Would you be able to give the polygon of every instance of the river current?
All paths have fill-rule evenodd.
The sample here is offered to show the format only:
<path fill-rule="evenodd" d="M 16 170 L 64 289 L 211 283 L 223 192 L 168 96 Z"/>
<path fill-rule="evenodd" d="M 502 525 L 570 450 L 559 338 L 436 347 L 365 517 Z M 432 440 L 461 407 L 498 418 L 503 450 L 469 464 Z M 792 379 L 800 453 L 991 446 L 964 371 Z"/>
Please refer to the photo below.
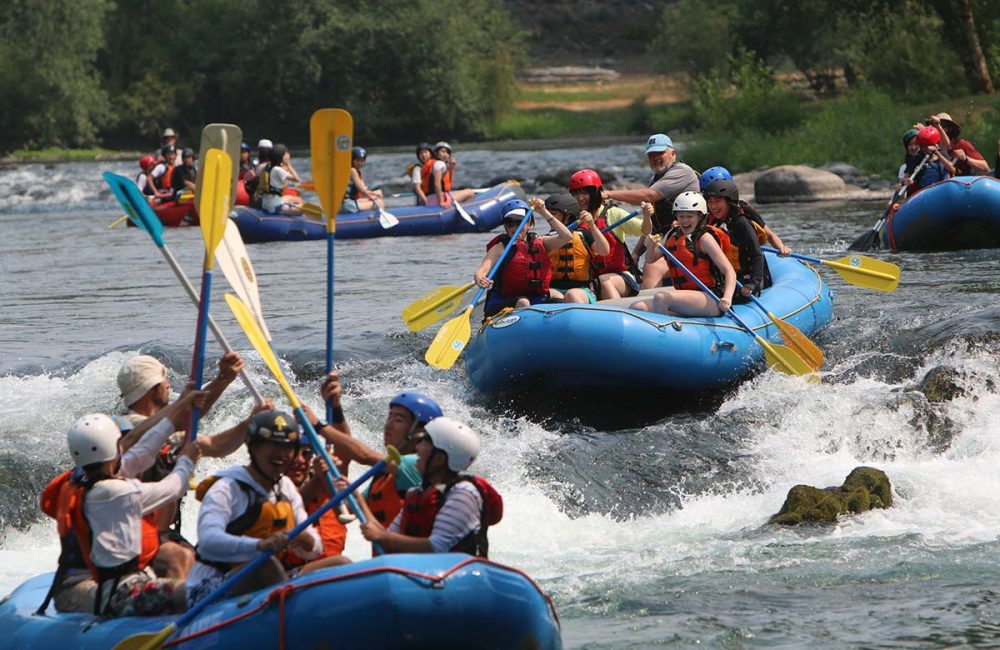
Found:
<path fill-rule="evenodd" d="M 388 399 L 404 387 L 428 391 L 450 415 L 471 423 L 482 435 L 485 449 L 473 469 L 493 480 L 506 499 L 505 519 L 491 531 L 491 558 L 526 570 L 555 599 L 568 648 L 712 647 L 867 648 L 1000 646 L 1000 397 L 997 393 L 1000 328 L 1000 250 L 878 255 L 901 266 L 903 280 L 895 293 L 882 294 L 848 284 L 826 267 L 820 271 L 836 293 L 834 322 L 812 338 L 827 356 L 821 385 L 766 371 L 705 403 L 669 408 L 637 425 L 631 411 L 656 412 L 656 405 L 619 403 L 619 416 L 580 417 L 550 394 L 551 409 L 486 399 L 467 382 L 460 362 L 447 373 L 427 367 L 422 358 L 436 328 L 411 334 L 400 320 L 401 308 L 435 286 L 468 282 L 491 234 L 342 241 L 336 245 L 336 358 L 346 382 L 345 409 L 356 435 L 377 448 Z M 176 389 L 188 373 L 197 314 L 148 236 L 134 228 L 106 228 L 121 213 L 99 176 L 104 169 L 133 176 L 135 163 L 23 165 L 0 175 L 0 471 L 0 598 L 33 574 L 54 570 L 59 547 L 53 527 L 35 505 L 42 486 L 68 464 L 64 432 L 82 414 L 119 408 L 115 376 L 122 361 L 135 353 L 155 354 L 168 365 Z M 325 345 L 325 241 L 249 246 L 273 340 L 299 396 L 317 408 Z M 835 526 L 789 529 L 764 526 L 793 485 L 836 486 L 859 464 L 882 468 L 893 483 L 895 507 L 844 518 Z M 532 179 L 556 168 L 596 165 L 637 181 L 646 174 L 639 146 L 539 151 L 457 151 L 461 181 L 477 185 L 504 174 Z M 884 207 L 872 202 L 764 205 L 762 215 L 795 251 L 835 260 Z M 248 362 L 251 377 L 281 404 L 280 391 L 227 312 L 220 273 L 211 311 Z M 242 419 L 252 402 L 249 393 L 237 381 L 200 428 L 211 433 Z M 198 229 L 167 230 L 167 243 L 192 278 L 200 267 L 202 244 Z M 932 403 L 917 389 L 927 372 L 942 366 L 956 370 L 957 391 L 948 400 Z M 398 177 L 411 155 L 376 153 L 365 174 L 368 179 Z M 349 533 L 347 555 L 364 559 L 367 548 L 356 529 Z M 199 476 L 232 461 L 202 461 Z M 220 354 L 210 340 L 210 364 Z M 196 512 L 187 499 L 188 527 Z M 294 162 L 308 176 L 308 160 Z"/>

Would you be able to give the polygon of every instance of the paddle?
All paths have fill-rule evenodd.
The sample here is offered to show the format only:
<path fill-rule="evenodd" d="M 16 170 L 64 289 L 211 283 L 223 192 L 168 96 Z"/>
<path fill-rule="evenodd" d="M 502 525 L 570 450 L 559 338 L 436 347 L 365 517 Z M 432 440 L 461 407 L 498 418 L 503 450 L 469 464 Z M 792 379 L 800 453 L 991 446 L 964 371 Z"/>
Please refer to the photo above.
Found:
<path fill-rule="evenodd" d="M 444 324 L 438 331 L 425 354 L 425 359 L 428 364 L 439 369 L 447 369 L 451 368 L 465 347 L 471 335 L 471 329 L 470 320 L 472 311 L 484 295 L 486 288 L 480 287 L 472 302 L 461 314 Z M 491 280 L 501 266 L 500 261 L 504 260 L 533 214 L 529 208 L 498 259 L 498 263 L 494 264 L 487 275 L 487 280 Z"/>
<path fill-rule="evenodd" d="M 902 183 L 893 194 L 885 211 L 872 228 L 857 239 L 848 247 L 848 250 L 865 251 L 869 250 L 874 247 L 880 247 L 880 231 L 883 224 L 892 211 L 898 208 L 897 201 L 902 200 L 906 196 L 908 189 L 907 183 Z M 908 178 L 911 181 L 915 178 L 934 153 L 933 151 L 926 154 L 921 162 L 914 170 Z"/>
<path fill-rule="evenodd" d="M 334 479 L 340 479 L 341 475 L 304 411 L 300 402 L 284 375 L 271 345 L 265 338 L 248 307 L 234 294 L 225 294 L 226 301 L 250 342 L 257 351 L 279 384 L 291 405 L 294 413 L 307 433 L 307 437 L 315 454 L 323 458 L 327 467 L 324 476 L 330 494 L 336 493 Z M 365 515 L 352 497 L 348 497 L 348 503 L 362 525 L 366 522 Z"/>
<path fill-rule="evenodd" d="M 200 142 L 199 155 L 204 164 L 205 157 L 209 149 L 215 148 L 224 151 L 229 157 L 234 170 L 229 190 L 229 210 L 231 210 L 236 200 L 237 185 L 239 179 L 238 166 L 240 158 L 240 145 L 242 138 L 242 131 L 236 124 L 212 123 L 205 126 L 202 130 Z M 200 171 L 196 178 L 195 197 L 201 197 L 202 190 L 205 176 Z"/>
<path fill-rule="evenodd" d="M 178 205 L 188 203 L 193 200 L 194 196 L 191 192 L 187 192 L 180 194 L 177 200 Z M 122 223 L 129 219 L 129 215 L 125 214 L 109 224 L 107 227 L 109 230 L 115 228 Z"/>
<path fill-rule="evenodd" d="M 321 109 L 314 112 L 310 119 L 310 140 L 312 167 L 315 188 L 327 218 L 327 300 L 326 323 L 326 372 L 333 370 L 334 333 L 334 265 L 336 216 L 343 199 L 350 177 L 353 130 L 353 118 L 348 111 L 341 109 Z M 333 418 L 333 403 L 328 400 L 326 406 L 326 421 L 331 422 Z"/>
<path fill-rule="evenodd" d="M 787 346 L 800 356 L 814 370 L 819 370 L 824 365 L 824 356 L 822 352 L 803 332 L 793 325 L 780 319 L 768 310 L 764 304 L 751 293 L 748 298 L 769 317 L 781 334 Z M 737 280 L 737 289 L 742 289 L 743 285 Z"/>
<path fill-rule="evenodd" d="M 460 287 L 456 286 L 444 286 L 438 287 L 428 292 L 404 308 L 401 315 L 404 321 L 411 331 L 420 331 L 441 319 L 453 313 L 461 303 L 462 296 L 473 287 L 475 283 L 470 283 Z M 609 232 L 638 214 L 638 210 L 601 229 L 602 233 Z M 579 227 L 579 222 L 573 222 L 567 228 L 572 231 Z"/>
<path fill-rule="evenodd" d="M 799 254 L 793 252 L 790 257 L 816 263 L 823 264 L 832 268 L 847 282 L 862 287 L 885 292 L 891 292 L 895 290 L 900 280 L 900 268 L 894 264 L 859 255 L 846 256 L 836 261 L 831 261 Z M 776 248 L 761 246 L 762 251 L 779 253 Z"/>
<path fill-rule="evenodd" d="M 814 369 L 795 352 L 784 345 L 770 343 L 764 339 L 751 328 L 730 308 L 724 314 L 738 324 L 742 329 L 756 340 L 765 349 L 765 358 L 769 367 L 775 367 L 787 374 L 799 376 L 808 375 L 811 381 L 819 381 Z M 717 296 L 686 267 L 665 247 L 657 241 L 657 246 L 670 263 L 683 271 L 690 279 L 718 305 L 721 303 L 721 299 Z"/>
<path fill-rule="evenodd" d="M 464 208 L 459 202 L 452 197 L 452 201 L 456 210 L 461 218 L 470 224 L 474 226 L 476 225 L 476 221 Z"/>
<path fill-rule="evenodd" d="M 199 296 L 164 241 L 162 236 L 164 227 L 136 186 L 127 178 L 104 171 L 103 176 L 122 207 L 138 228 L 148 233 L 195 305 L 199 305 Z M 217 341 L 226 352 L 234 351 L 213 318 L 209 314 L 208 319 L 209 325 Z M 240 372 L 241 379 L 252 395 L 257 404 L 263 403 L 263 398 L 244 370 Z"/>
<path fill-rule="evenodd" d="M 213 268 L 215 264 L 215 251 L 223 237 L 228 216 L 231 186 L 232 166 L 230 157 L 222 150 L 213 148 L 207 151 L 203 160 L 204 168 L 202 174 L 204 181 L 198 203 L 201 229 L 205 245 L 205 251 L 191 379 L 194 383 L 194 390 L 200 390 L 202 386 Z M 196 404 L 192 409 L 189 431 L 190 441 L 196 438 L 201 409 Z"/>
<path fill-rule="evenodd" d="M 210 605 L 222 597 L 248 575 L 260 567 L 275 553 L 271 549 L 262 552 L 230 576 L 212 592 L 193 605 L 190 609 L 160 631 L 153 633 L 140 633 L 129 636 L 116 644 L 113 650 L 153 650 L 159 648 L 176 632 L 188 624 Z M 341 491 L 332 493 L 331 498 L 302 522 L 287 533 L 287 539 L 292 540 L 304 532 L 330 510 L 346 498 L 350 500 L 352 494 L 369 480 L 383 470 L 388 464 L 399 465 L 401 458 L 399 453 L 393 446 L 387 446 L 387 456 L 374 465 Z"/>

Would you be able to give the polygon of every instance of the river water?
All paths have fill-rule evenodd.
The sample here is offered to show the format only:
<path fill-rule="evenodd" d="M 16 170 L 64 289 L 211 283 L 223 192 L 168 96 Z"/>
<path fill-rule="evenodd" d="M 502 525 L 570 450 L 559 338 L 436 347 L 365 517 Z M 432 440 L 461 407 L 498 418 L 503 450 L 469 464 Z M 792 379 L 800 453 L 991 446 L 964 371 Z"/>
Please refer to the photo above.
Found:
<path fill-rule="evenodd" d="M 398 316 L 405 305 L 434 286 L 467 282 L 491 234 L 345 241 L 337 244 L 336 357 L 346 381 L 346 411 L 357 436 L 378 447 L 387 400 L 403 387 L 424 390 L 440 401 L 446 413 L 471 423 L 484 438 L 484 450 L 474 469 L 492 479 L 506 498 L 505 519 L 491 531 L 492 558 L 525 569 L 555 598 L 569 648 L 722 647 L 995 647 L 1000 644 L 1000 448 L 997 345 L 1000 340 L 1000 251 L 885 255 L 902 268 L 902 284 L 892 295 L 862 290 L 821 269 L 836 293 L 834 322 L 813 337 L 827 357 L 822 385 L 813 385 L 773 372 L 762 373 L 711 401 L 636 422 L 629 413 L 656 409 L 622 402 L 616 414 L 593 420 L 562 408 L 554 394 L 548 410 L 486 399 L 467 382 L 460 363 L 448 373 L 431 369 L 421 360 L 436 328 L 410 334 Z M 188 371 L 197 315 L 148 237 L 137 229 L 106 229 L 120 213 L 99 177 L 104 169 L 133 175 L 132 163 L 27 165 L 0 174 L 0 372 L 0 596 L 31 575 L 54 569 L 58 546 L 51 522 L 41 520 L 36 505 L 41 486 L 67 464 L 64 431 L 83 413 L 116 409 L 115 373 L 124 359 L 140 351 L 163 358 L 178 389 Z M 325 241 L 250 246 L 270 330 L 298 393 L 312 405 L 325 357 Z M 763 525 L 794 484 L 837 485 L 859 464 L 883 468 L 894 485 L 896 507 L 842 520 L 832 527 L 777 529 Z M 638 146 L 543 151 L 458 151 L 464 181 L 476 184 L 506 174 L 529 178 L 561 167 L 598 165 L 634 180 L 646 175 Z M 796 251 L 834 259 L 881 211 L 872 202 L 764 206 L 765 219 Z M 211 309 L 266 393 L 277 398 L 281 393 L 223 305 L 220 277 Z M 238 421 L 250 406 L 250 394 L 237 382 L 210 414 L 202 429 L 211 432 Z M 959 395 L 931 404 L 916 388 L 929 370 L 943 365 L 956 370 Z M 197 229 L 167 231 L 167 243 L 190 274 L 199 269 L 202 243 Z M 374 180 L 399 175 L 409 156 L 373 156 L 366 175 Z M 349 535 L 348 554 L 363 559 L 366 547 L 356 530 Z M 199 476 L 228 462 L 202 462 Z"/>

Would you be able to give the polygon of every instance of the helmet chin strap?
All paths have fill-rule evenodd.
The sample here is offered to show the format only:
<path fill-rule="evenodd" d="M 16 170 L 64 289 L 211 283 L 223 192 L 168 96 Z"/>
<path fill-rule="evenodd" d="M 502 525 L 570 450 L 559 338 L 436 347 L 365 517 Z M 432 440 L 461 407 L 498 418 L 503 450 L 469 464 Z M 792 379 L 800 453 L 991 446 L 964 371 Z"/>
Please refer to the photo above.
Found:
<path fill-rule="evenodd" d="M 280 480 L 284 473 L 280 473 L 275 479 L 271 479 L 267 473 L 263 471 L 262 467 L 257 463 L 256 459 L 253 454 L 250 454 L 250 465 L 262 476 L 266 479 L 270 481 L 270 488 L 273 488 Z"/>

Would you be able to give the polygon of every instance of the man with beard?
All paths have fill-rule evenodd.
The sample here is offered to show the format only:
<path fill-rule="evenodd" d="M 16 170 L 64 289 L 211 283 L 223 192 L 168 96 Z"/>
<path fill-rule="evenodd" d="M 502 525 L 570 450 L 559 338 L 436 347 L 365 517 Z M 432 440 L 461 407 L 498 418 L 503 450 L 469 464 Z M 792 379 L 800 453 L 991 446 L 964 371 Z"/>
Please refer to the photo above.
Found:
<path fill-rule="evenodd" d="M 677 196 L 686 191 L 699 192 L 698 174 L 689 166 L 677 160 L 677 154 L 670 137 L 662 133 L 652 135 L 647 141 L 645 151 L 649 167 L 653 173 L 648 188 L 635 190 L 610 190 L 605 192 L 605 198 L 634 205 L 648 202 L 654 206 L 655 212 L 651 225 L 644 224 L 643 229 L 647 235 L 651 233 L 663 234 L 673 226 L 672 207 Z M 668 266 L 664 258 L 651 259 L 648 255 L 643 270 L 642 289 L 658 287 L 668 272 Z M 633 255 L 636 259 L 643 250 L 656 250 L 656 246 L 651 246 L 643 238 Z"/>

